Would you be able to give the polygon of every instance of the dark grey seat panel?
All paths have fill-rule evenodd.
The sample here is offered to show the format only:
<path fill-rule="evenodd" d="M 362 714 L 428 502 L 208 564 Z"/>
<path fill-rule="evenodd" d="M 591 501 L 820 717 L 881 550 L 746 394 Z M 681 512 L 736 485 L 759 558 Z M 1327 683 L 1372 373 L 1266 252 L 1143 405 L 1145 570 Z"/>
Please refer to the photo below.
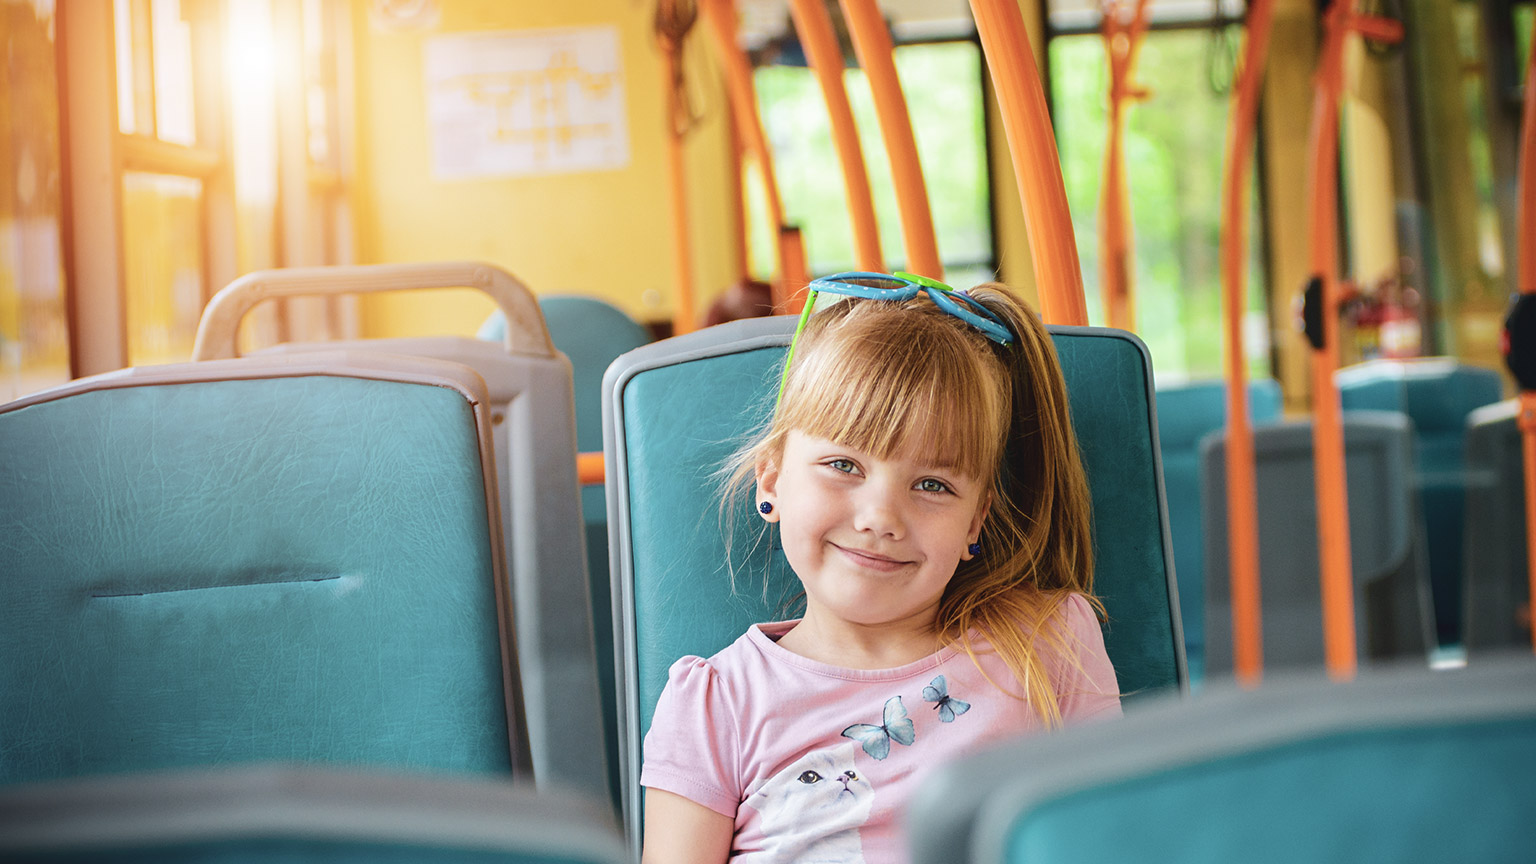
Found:
<path fill-rule="evenodd" d="M 1531 647 L 1531 616 L 1525 511 L 1524 472 L 1521 435 L 1517 422 L 1518 398 L 1479 409 L 1468 417 L 1466 436 L 1467 477 L 1463 579 L 1465 619 L 1463 635 L 1468 652 L 1481 652 L 1514 646 Z"/>
<path fill-rule="evenodd" d="M 1346 412 L 1344 426 L 1352 569 L 1356 586 L 1356 625 L 1361 657 L 1424 656 L 1433 644 L 1433 625 L 1423 556 L 1415 546 L 1421 534 L 1411 480 L 1412 431 L 1407 417 L 1397 412 Z M 1254 427 L 1264 658 L 1267 667 L 1322 665 L 1323 647 L 1311 423 L 1304 420 Z M 1206 670 L 1212 676 L 1232 673 L 1230 577 L 1225 496 L 1224 433 L 1211 433 L 1201 448 L 1207 573 Z"/>

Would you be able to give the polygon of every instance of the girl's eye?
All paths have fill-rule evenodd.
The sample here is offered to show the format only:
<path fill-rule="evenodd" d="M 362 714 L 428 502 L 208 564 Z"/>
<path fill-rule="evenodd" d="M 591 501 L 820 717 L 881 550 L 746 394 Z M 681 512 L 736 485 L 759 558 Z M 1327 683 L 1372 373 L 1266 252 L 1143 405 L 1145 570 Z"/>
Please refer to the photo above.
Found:
<path fill-rule="evenodd" d="M 920 491 L 932 493 L 942 493 L 950 491 L 949 486 L 940 480 L 933 478 L 926 478 L 918 482 L 918 487 Z"/>
<path fill-rule="evenodd" d="M 833 469 L 842 473 L 853 473 L 857 470 L 854 464 L 851 460 L 838 458 L 831 460 L 826 464 Z"/>

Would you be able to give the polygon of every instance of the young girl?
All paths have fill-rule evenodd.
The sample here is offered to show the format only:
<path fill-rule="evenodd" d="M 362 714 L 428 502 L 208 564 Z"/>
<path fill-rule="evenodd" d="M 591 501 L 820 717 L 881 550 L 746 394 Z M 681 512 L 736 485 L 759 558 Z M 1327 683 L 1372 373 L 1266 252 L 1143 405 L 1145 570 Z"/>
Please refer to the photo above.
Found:
<path fill-rule="evenodd" d="M 786 559 L 804 587 L 806 608 L 802 619 L 757 625 L 712 658 L 686 657 L 674 663 L 644 744 L 645 863 L 686 862 L 885 862 L 905 859 L 898 821 L 904 803 L 932 767 L 996 740 L 1119 711 L 1118 689 L 1094 612 L 1088 489 L 1069 420 L 1065 386 L 1050 337 L 1028 306 L 995 285 L 960 293 L 920 277 L 847 274 L 812 284 L 812 289 L 855 296 L 800 320 L 771 427 L 738 461 L 737 486 L 752 486 L 762 519 L 777 526 Z"/>

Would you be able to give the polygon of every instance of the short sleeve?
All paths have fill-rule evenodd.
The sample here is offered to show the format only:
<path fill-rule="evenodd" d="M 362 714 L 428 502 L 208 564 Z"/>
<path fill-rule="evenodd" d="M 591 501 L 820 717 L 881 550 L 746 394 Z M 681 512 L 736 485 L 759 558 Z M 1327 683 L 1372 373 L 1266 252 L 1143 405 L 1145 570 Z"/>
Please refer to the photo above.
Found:
<path fill-rule="evenodd" d="M 671 792 L 734 819 L 742 796 L 736 714 L 729 701 L 727 690 L 716 670 L 704 659 L 691 656 L 680 659 L 672 665 L 643 745 L 642 786 Z"/>
<path fill-rule="evenodd" d="M 1062 605 L 1068 642 L 1076 651 L 1075 662 L 1064 661 L 1060 667 L 1058 696 L 1062 722 L 1070 725 L 1097 716 L 1119 716 L 1121 711 L 1117 678 L 1106 651 L 1102 630 L 1092 607 L 1082 594 L 1072 593 Z"/>

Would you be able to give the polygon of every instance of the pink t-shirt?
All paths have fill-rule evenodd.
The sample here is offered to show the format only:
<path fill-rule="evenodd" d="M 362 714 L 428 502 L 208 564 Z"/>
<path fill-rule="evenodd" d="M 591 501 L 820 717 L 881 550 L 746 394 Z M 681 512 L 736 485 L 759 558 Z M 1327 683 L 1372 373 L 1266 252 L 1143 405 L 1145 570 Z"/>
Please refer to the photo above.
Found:
<path fill-rule="evenodd" d="M 759 624 L 712 658 L 684 657 L 673 664 L 645 741 L 642 786 L 670 791 L 735 820 L 732 862 L 882 862 L 907 860 L 897 814 L 931 769 L 988 743 L 1043 729 L 1031 705 L 1000 690 L 986 678 L 1019 692 L 1011 672 L 995 653 L 978 654 L 985 676 L 964 652 L 950 647 L 902 667 L 880 670 L 845 669 L 810 660 L 779 646 L 775 640 L 798 622 Z M 1047 661 L 1064 722 L 1071 723 L 1101 714 L 1119 715 L 1118 687 L 1097 620 L 1085 598 L 1074 593 L 1059 607 L 1068 635 L 1077 643 L 1077 664 Z"/>

